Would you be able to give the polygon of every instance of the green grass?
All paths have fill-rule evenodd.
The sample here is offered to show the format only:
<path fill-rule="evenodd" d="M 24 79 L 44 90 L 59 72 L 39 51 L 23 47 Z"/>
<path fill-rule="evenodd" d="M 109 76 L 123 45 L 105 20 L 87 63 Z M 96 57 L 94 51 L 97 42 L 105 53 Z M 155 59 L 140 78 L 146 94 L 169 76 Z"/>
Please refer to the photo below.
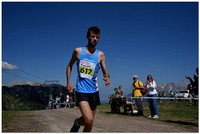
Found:
<path fill-rule="evenodd" d="M 13 117 L 18 118 L 18 119 L 22 117 L 24 118 L 29 117 L 33 117 L 34 115 L 25 113 L 24 111 L 2 111 L 2 123 L 4 124 L 11 123 L 9 122 L 13 121 Z"/>
<path fill-rule="evenodd" d="M 158 121 L 169 123 L 173 123 L 183 125 L 198 127 L 198 104 L 195 106 L 189 106 L 189 102 L 187 101 L 178 101 L 174 102 L 166 102 L 158 103 L 157 105 L 158 107 L 159 117 Z M 106 104 L 107 105 L 100 105 L 98 108 L 98 112 L 101 114 L 107 115 L 111 115 L 110 111 L 110 105 Z M 143 103 L 144 111 L 144 117 L 140 117 L 142 118 L 145 118 L 149 116 L 150 114 L 148 103 Z M 122 116 L 126 117 L 131 116 L 130 114 L 126 115 L 121 114 L 121 115 L 118 116 Z M 124 113 L 123 108 L 121 108 L 121 112 Z M 136 108 L 138 107 L 134 106 L 135 109 L 138 109 Z M 152 118 L 151 120 L 153 120 Z"/>
<path fill-rule="evenodd" d="M 9 115 L 11 114 L 10 113 L 15 116 L 14 112 L 10 111 L 9 112 L 5 111 L 3 111 L 2 114 L 2 124 L 8 124 L 10 121 L 11 123 L 11 121 L 13 117 Z"/>
<path fill-rule="evenodd" d="M 38 125 L 38 124 L 34 122 L 31 124 L 30 121 L 35 118 L 40 118 L 35 116 L 37 115 L 35 115 L 28 111 L 2 111 L 2 132 L 31 132 L 33 131 L 34 133 L 36 129 L 39 133 L 41 129 L 42 131 L 42 127 Z M 34 124 L 36 128 L 29 130 Z M 32 125 L 30 127 L 29 123 L 30 124 Z"/>
<path fill-rule="evenodd" d="M 15 111 L 30 110 L 41 110 L 46 109 L 46 106 L 45 106 L 41 104 L 36 103 L 31 101 L 25 100 L 27 99 L 19 98 L 18 96 L 4 92 L 2 96 L 2 110 L 5 111 Z"/>

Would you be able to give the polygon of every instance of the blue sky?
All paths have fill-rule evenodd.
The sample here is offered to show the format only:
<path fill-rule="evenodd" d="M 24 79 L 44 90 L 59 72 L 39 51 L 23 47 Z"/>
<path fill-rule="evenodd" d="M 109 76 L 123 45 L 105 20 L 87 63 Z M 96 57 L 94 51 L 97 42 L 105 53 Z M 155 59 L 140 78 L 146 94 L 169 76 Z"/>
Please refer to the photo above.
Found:
<path fill-rule="evenodd" d="M 98 78 L 100 93 L 102 97 L 106 96 L 121 84 L 127 94 L 131 92 L 132 78 L 133 74 L 137 74 L 140 80 L 145 83 L 147 75 L 151 74 L 157 83 L 169 82 L 173 82 L 177 83 L 184 79 L 186 82 L 185 75 L 193 76 L 198 65 L 198 2 L 169 2 L 165 3 L 153 2 L 85 2 L 64 2 L 56 3 L 38 2 L 40 3 L 32 2 L 27 3 L 21 2 L 3 2 L 2 7 L 2 62 L 16 68 L 3 69 L 2 74 L 2 83 L 7 84 L 17 80 L 23 81 L 27 80 L 44 82 L 44 80 L 59 80 L 59 84 L 66 85 L 66 67 L 70 60 L 73 51 L 76 47 L 87 46 L 86 32 L 89 26 L 98 26 L 101 30 L 101 36 L 97 48 L 105 53 L 107 68 L 111 78 L 111 87 L 105 87 L 104 84 L 101 69 Z M 76 68 L 74 64 L 71 79 L 73 85 L 75 85 L 77 75 Z"/>

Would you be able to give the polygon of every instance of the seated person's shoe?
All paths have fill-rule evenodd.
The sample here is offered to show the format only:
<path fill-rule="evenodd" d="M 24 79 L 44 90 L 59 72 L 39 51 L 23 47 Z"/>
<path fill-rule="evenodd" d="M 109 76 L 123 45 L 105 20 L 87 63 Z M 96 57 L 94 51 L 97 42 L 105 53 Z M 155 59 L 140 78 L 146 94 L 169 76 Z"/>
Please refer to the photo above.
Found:
<path fill-rule="evenodd" d="M 133 113 L 138 113 L 138 111 L 137 110 L 133 110 Z"/>
<path fill-rule="evenodd" d="M 152 116 L 150 115 L 146 118 L 152 118 Z"/>

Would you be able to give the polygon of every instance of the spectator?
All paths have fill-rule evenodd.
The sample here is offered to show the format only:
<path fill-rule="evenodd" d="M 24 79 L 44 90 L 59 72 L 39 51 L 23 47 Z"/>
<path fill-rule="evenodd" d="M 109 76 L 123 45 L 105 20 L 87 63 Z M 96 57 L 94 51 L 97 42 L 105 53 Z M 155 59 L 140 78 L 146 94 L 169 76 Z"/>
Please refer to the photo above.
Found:
<path fill-rule="evenodd" d="M 138 79 L 137 75 L 134 75 L 133 78 L 134 81 L 132 85 L 133 90 L 132 95 L 133 97 L 137 97 L 139 98 L 135 98 L 135 103 L 137 107 L 138 111 L 138 115 L 137 113 L 138 116 L 143 116 L 143 109 L 142 98 L 141 100 L 142 95 L 140 91 L 140 89 L 144 89 L 143 83 L 140 81 Z"/>
<path fill-rule="evenodd" d="M 147 76 L 146 86 L 145 86 L 147 89 L 147 96 L 150 97 L 157 97 L 158 95 L 158 93 L 156 89 L 156 82 L 154 81 L 152 76 L 150 75 Z M 151 114 L 148 118 L 152 118 L 155 119 L 159 118 L 158 113 L 157 103 L 157 99 L 155 99 L 149 98 L 148 101 Z"/>
<path fill-rule="evenodd" d="M 51 109 L 56 109 L 56 104 L 57 106 L 56 100 L 52 99 L 53 108 Z"/>
<path fill-rule="evenodd" d="M 65 99 L 64 95 L 63 95 L 61 91 L 60 95 L 60 99 L 61 107 L 62 109 L 64 107 Z"/>
<path fill-rule="evenodd" d="M 113 89 L 115 90 L 107 97 L 111 100 L 109 100 L 109 104 L 111 104 L 112 100 L 113 97 L 114 99 L 115 93 L 118 88 Z"/>
<path fill-rule="evenodd" d="M 174 93 L 173 90 L 170 90 L 170 94 L 169 92 L 170 96 L 170 98 L 173 98 L 174 97 Z"/>
<path fill-rule="evenodd" d="M 198 89 L 198 68 L 196 68 L 196 71 L 197 75 L 194 74 L 194 82 L 189 75 L 188 78 L 186 75 L 185 77 L 190 80 L 190 82 L 192 85 L 194 89 Z"/>
<path fill-rule="evenodd" d="M 162 97 L 166 97 L 166 93 L 165 90 L 162 94 Z M 167 101 L 165 99 L 162 101 Z"/>
<path fill-rule="evenodd" d="M 56 106 L 56 110 L 57 109 L 61 108 L 59 107 L 60 99 L 57 95 L 56 97 L 56 101 L 55 99 L 56 103 L 55 101 Z"/>
<path fill-rule="evenodd" d="M 111 109 L 111 113 L 113 113 L 113 107 L 112 109 L 113 105 L 113 102 L 112 101 L 115 96 L 116 89 L 117 91 L 118 89 L 119 88 L 114 88 L 114 91 L 108 96 L 109 100 L 110 107 Z"/>
<path fill-rule="evenodd" d="M 121 97 L 124 97 L 125 94 L 123 90 L 121 85 L 120 84 L 119 89 Z"/>
<path fill-rule="evenodd" d="M 70 102 L 69 104 L 70 100 L 70 96 L 68 95 L 66 95 L 66 107 L 70 107 Z"/>
<path fill-rule="evenodd" d="M 194 81 L 192 80 L 190 76 L 185 76 L 187 80 L 188 78 L 190 80 L 190 84 L 192 84 L 192 88 L 194 89 L 195 94 L 195 98 L 198 98 L 198 88 L 199 90 L 198 86 L 199 88 L 198 83 L 198 68 L 196 68 L 196 73 L 197 75 L 194 74 Z M 196 105 L 196 100 L 194 100 L 194 105 Z"/>
<path fill-rule="evenodd" d="M 115 92 L 114 99 L 119 98 L 121 97 L 119 89 L 115 89 Z"/>
<path fill-rule="evenodd" d="M 189 94 L 190 102 L 189 100 L 190 104 L 188 105 L 192 106 L 192 101 L 194 97 L 195 99 L 195 91 L 192 86 L 192 84 L 188 84 L 187 89 L 188 91 L 189 89 Z M 194 102 L 195 102 L 195 101 L 194 100 Z"/>
<path fill-rule="evenodd" d="M 169 92 L 170 96 L 171 97 L 169 98 L 174 98 L 174 94 L 173 90 L 170 90 L 170 94 Z M 172 101 L 174 100 L 170 99 L 170 101 Z"/>
<path fill-rule="evenodd" d="M 177 94 L 178 93 L 174 92 L 174 101 L 177 101 Z"/>
<path fill-rule="evenodd" d="M 76 105 L 76 101 L 75 97 L 76 97 L 75 93 L 76 91 L 76 87 L 75 87 L 72 92 L 71 97 L 71 102 L 73 102 L 73 107 L 77 106 Z"/>
<path fill-rule="evenodd" d="M 53 109 L 53 99 L 50 99 L 50 103 L 49 101 L 50 105 L 50 109 Z"/>
<path fill-rule="evenodd" d="M 161 103 L 162 102 L 162 98 L 159 98 L 158 101 L 159 102 Z M 163 94 L 159 93 L 159 97 L 162 97 L 162 95 Z"/>
<path fill-rule="evenodd" d="M 71 95 L 73 96 L 71 97 L 73 102 L 75 102 L 75 96 L 76 88 L 74 88 Z"/>
<path fill-rule="evenodd" d="M 51 100 L 50 100 L 47 106 L 48 111 L 50 108 L 51 110 Z"/>
<path fill-rule="evenodd" d="M 162 94 L 163 97 L 166 97 L 166 93 L 165 90 Z"/>
<path fill-rule="evenodd" d="M 134 113 L 138 113 L 138 111 L 134 109 L 133 103 L 131 102 L 126 101 L 127 106 L 128 105 L 131 105 L 132 107 L 133 114 Z M 115 92 L 115 94 L 114 98 L 120 98 L 121 97 L 119 89 L 118 88 Z"/>
<path fill-rule="evenodd" d="M 56 99 L 56 103 L 57 105 L 60 101 L 60 99 L 57 95 L 56 97 L 55 101 Z"/>

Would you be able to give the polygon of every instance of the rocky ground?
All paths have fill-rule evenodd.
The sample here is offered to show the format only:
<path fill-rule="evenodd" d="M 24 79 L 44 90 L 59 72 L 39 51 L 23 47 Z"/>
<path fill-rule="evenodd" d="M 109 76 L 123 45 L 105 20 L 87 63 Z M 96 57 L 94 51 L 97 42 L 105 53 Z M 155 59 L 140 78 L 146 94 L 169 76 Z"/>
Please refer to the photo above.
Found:
<path fill-rule="evenodd" d="M 48 110 L 30 111 L 25 111 L 17 112 L 17 114 L 12 118 L 12 122 L 3 126 L 2 129 L 3 132 L 57 132 L 68 133 L 73 124 L 75 118 L 76 118 L 82 115 L 81 114 L 78 108 L 65 108 L 61 109 Z M 103 114 L 98 111 L 97 112 L 96 116 L 95 114 L 95 119 L 92 132 L 198 132 L 198 127 L 184 126 L 173 124 L 169 124 L 154 120 L 144 117 L 130 116 L 114 114 Z M 82 132 L 83 128 L 82 126 L 79 131 Z M 9 115 L 7 116 L 11 116 L 13 115 Z"/>

